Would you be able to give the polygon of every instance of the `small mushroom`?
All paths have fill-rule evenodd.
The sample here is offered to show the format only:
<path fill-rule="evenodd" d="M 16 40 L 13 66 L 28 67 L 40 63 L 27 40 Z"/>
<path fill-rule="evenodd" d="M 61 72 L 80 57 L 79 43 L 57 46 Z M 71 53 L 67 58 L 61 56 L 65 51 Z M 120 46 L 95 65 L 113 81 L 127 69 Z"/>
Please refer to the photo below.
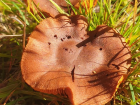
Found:
<path fill-rule="evenodd" d="M 48 0 L 24 0 L 26 4 L 28 4 L 29 5 L 31 9 L 36 9 L 37 10 L 33 3 L 34 2 L 39 9 L 45 14 L 45 13 L 50 16 L 54 17 L 60 13 L 58 12 L 56 7 Z M 65 0 L 52 0 L 60 6 L 60 7 L 66 11 L 68 11 L 68 5 Z M 72 4 L 73 5 L 77 4 L 79 0 L 70 0 L 70 1 Z"/>
<path fill-rule="evenodd" d="M 125 42 L 124 38 L 113 29 L 105 25 L 101 25 L 97 27 L 94 31 L 88 32 L 86 31 L 88 25 L 86 19 L 82 16 L 76 16 L 68 17 L 63 15 L 59 15 L 56 19 L 48 18 L 42 21 L 35 29 L 31 34 L 29 38 L 28 42 L 22 56 L 21 63 L 21 68 L 23 77 L 26 83 L 30 85 L 34 90 L 51 94 L 59 94 L 68 96 L 69 99 L 73 105 L 101 105 L 106 103 L 110 101 L 122 80 L 124 75 L 126 75 L 128 70 L 130 66 L 131 58 L 130 50 Z M 67 38 L 66 35 L 72 36 L 71 38 Z M 60 40 L 66 38 L 62 41 Z"/>
<path fill-rule="evenodd" d="M 37 10 L 35 6 L 34 7 L 34 2 L 35 4 L 43 13 L 48 15 L 54 17 L 60 13 L 58 12 L 56 7 L 48 0 L 24 0 L 24 2 L 30 6 L 30 8 L 34 10 L 34 9 Z M 65 0 L 53 0 L 54 2 L 58 4 L 61 8 L 67 12 L 68 10 L 68 5 L 70 7 L 68 4 Z M 80 1 L 82 5 L 85 6 L 85 1 L 88 6 L 89 6 L 89 0 L 70 0 L 70 1 L 72 5 L 77 7 L 78 9 L 80 5 L 79 3 Z M 93 5 L 95 6 L 97 4 L 97 0 L 94 0 Z"/>

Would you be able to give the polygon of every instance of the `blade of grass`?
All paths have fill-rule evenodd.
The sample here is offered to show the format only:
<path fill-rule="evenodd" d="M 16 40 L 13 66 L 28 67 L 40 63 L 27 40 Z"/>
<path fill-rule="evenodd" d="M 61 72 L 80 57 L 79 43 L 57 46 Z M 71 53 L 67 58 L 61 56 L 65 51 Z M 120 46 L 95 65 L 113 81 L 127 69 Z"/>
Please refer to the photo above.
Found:
<path fill-rule="evenodd" d="M 73 11 L 75 15 L 80 14 L 80 11 L 79 13 L 80 9 L 79 11 L 71 4 L 70 0 L 65 0 L 68 5 L 70 5 L 70 6 Z M 81 8 L 81 1 L 80 4 L 80 8 L 79 9 Z M 70 13 L 69 15 L 71 15 Z"/>
<path fill-rule="evenodd" d="M 130 6 L 130 2 L 128 2 L 127 5 L 126 5 L 121 9 L 117 15 L 116 19 L 120 18 L 121 16 L 125 11 L 128 6 L 129 4 Z"/>
<path fill-rule="evenodd" d="M 12 56 L 10 55 L 8 55 L 4 53 L 0 53 L 0 57 L 12 58 Z"/>
<path fill-rule="evenodd" d="M 135 102 L 135 96 L 132 84 L 130 83 L 129 82 L 130 92 L 131 90 L 132 101 Z M 134 105 L 136 105 L 135 103 Z"/>
<path fill-rule="evenodd" d="M 30 5 L 28 5 L 27 10 L 28 12 L 36 21 L 38 24 L 40 22 L 36 17 L 31 11 L 30 9 Z M 31 1 L 27 0 L 28 4 L 30 4 L 30 2 Z"/>
<path fill-rule="evenodd" d="M 34 2 L 33 0 L 34 7 L 35 6 L 43 18 L 43 19 L 40 17 L 42 21 L 44 19 L 46 18 L 44 14 L 43 14 L 39 8 Z"/>
<path fill-rule="evenodd" d="M 17 105 L 17 103 L 23 100 L 26 100 L 33 97 L 31 96 L 23 96 L 25 97 L 21 97 L 15 100 L 11 101 L 5 104 L 8 105 Z"/>
<path fill-rule="evenodd" d="M 115 9 L 113 17 L 113 18 L 116 22 L 118 18 L 117 17 L 120 7 L 121 4 L 123 0 L 118 0 L 120 1 L 116 3 Z"/>
<path fill-rule="evenodd" d="M 13 90 L 6 98 L 3 105 L 6 105 L 7 102 L 14 92 L 16 90 Z"/>
<path fill-rule="evenodd" d="M 0 0 L 3 5 L 7 10 L 11 11 L 11 8 L 2 0 Z"/>
<path fill-rule="evenodd" d="M 103 5 L 103 1 L 101 0 L 102 1 L 98 2 L 99 8 L 100 6 L 100 11 L 98 15 L 98 19 L 101 21 L 97 21 L 100 23 L 99 24 L 103 23 L 103 12 L 104 10 Z"/>
<path fill-rule="evenodd" d="M 15 2 L 12 2 L 12 3 L 17 9 L 21 15 L 23 19 L 26 23 L 28 26 L 29 24 L 28 20 L 25 19 L 25 15 L 18 6 Z"/>
<path fill-rule="evenodd" d="M 25 45 L 26 35 L 26 9 L 25 12 L 25 18 L 24 25 L 23 38 L 23 51 L 25 49 Z"/>
<path fill-rule="evenodd" d="M 105 9 L 107 10 L 107 19 L 109 16 L 109 20 L 108 25 L 110 26 L 114 26 L 114 22 L 111 11 L 109 8 L 107 3 L 106 0 L 104 1 L 105 5 Z"/>
<path fill-rule="evenodd" d="M 56 4 L 53 0 L 49 0 L 57 9 L 61 14 L 64 14 L 68 16 L 68 14 Z"/>
<path fill-rule="evenodd" d="M 120 32 L 120 34 L 123 34 L 126 28 L 130 23 L 131 26 L 130 21 L 131 16 L 132 18 L 132 12 L 127 19 L 124 20 L 126 20 L 124 24 L 122 26 Z"/>

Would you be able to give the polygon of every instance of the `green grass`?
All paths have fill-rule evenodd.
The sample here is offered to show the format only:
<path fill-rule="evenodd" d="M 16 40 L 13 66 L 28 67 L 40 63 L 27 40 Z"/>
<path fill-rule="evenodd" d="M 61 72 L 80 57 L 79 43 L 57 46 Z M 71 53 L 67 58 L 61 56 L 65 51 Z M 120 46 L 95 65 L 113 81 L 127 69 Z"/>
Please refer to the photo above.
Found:
<path fill-rule="evenodd" d="M 9 105 L 39 105 L 52 104 L 58 105 L 62 103 L 68 105 L 69 101 L 62 96 L 46 94 L 35 91 L 23 81 L 21 74 L 20 66 L 20 62 L 22 54 L 22 50 L 25 46 L 28 37 L 33 30 L 36 25 L 46 17 L 42 13 L 42 16 L 38 15 L 36 11 L 31 12 L 30 7 L 28 7 L 20 0 L 0 0 L 0 63 L 0 104 Z M 94 30 L 98 25 L 105 24 L 114 28 L 121 34 L 123 35 L 131 50 L 132 56 L 131 69 L 130 67 L 129 73 L 126 77 L 124 82 L 120 86 L 113 99 L 111 100 L 117 105 L 135 105 L 140 103 L 140 11 L 140 7 L 137 7 L 138 3 L 137 1 L 133 6 L 131 2 L 125 2 L 128 0 L 104 0 L 104 2 L 97 2 L 100 8 L 100 12 L 95 12 L 92 4 L 93 0 L 89 0 L 91 3 L 89 9 L 86 5 L 85 7 L 80 6 L 78 10 L 70 4 L 69 0 L 67 2 L 71 7 L 75 15 L 84 15 L 88 20 L 89 25 L 88 30 Z M 66 13 L 60 8 L 51 0 L 60 12 L 70 16 L 70 12 Z M 42 12 L 38 9 L 40 13 Z"/>

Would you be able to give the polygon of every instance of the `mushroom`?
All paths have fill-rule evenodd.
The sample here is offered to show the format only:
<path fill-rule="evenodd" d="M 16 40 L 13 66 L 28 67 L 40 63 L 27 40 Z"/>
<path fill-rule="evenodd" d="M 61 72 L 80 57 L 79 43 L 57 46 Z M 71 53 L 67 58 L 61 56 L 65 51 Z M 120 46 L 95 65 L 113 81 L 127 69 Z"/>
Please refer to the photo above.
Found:
<path fill-rule="evenodd" d="M 22 56 L 21 63 L 21 67 L 23 78 L 27 84 L 28 84 L 35 90 L 42 92 L 56 95 L 57 94 L 67 96 L 73 105 L 101 105 L 106 103 L 110 101 L 122 80 L 124 75 L 126 75 L 129 68 L 130 67 L 131 57 L 130 51 L 123 37 L 110 27 L 103 25 L 98 26 L 94 31 L 88 32 L 87 31 L 88 24 L 86 18 L 80 15 L 68 17 L 64 15 L 59 15 L 55 19 L 50 17 L 42 21 L 35 29 L 31 34 L 28 40 L 28 42 Z"/>
<path fill-rule="evenodd" d="M 38 5 L 38 7 L 43 13 L 48 15 L 54 17 L 60 13 L 58 12 L 56 7 L 48 0 L 24 0 L 25 3 L 29 5 L 32 10 L 34 9 L 37 10 L 35 6 L 33 5 L 33 1 L 36 5 L 37 7 Z M 60 6 L 60 7 L 66 11 L 68 11 L 68 7 L 67 9 L 68 5 L 65 0 L 52 0 Z M 71 0 L 69 1 L 73 4 L 71 5 L 76 5 L 74 4 L 78 3 L 79 0 Z"/>
<path fill-rule="evenodd" d="M 25 3 L 31 6 L 29 7 L 32 9 L 33 9 L 37 10 L 33 3 L 34 2 L 44 14 L 46 13 L 48 15 L 54 17 L 60 13 L 58 12 L 56 7 L 48 0 L 27 0 L 29 1 L 25 0 L 24 1 Z M 68 10 L 68 5 L 66 1 L 64 0 L 53 0 L 54 2 L 58 4 L 61 8 L 67 12 Z M 76 0 L 70 0 L 70 1 L 73 6 L 76 5 L 77 8 L 79 8 L 79 2 L 83 2 L 81 3 L 84 7 L 85 4 L 85 1 L 86 1 L 87 5 L 89 5 L 89 0 Z M 94 0 L 93 5 L 94 3 L 94 7 L 97 3 L 97 0 Z"/>

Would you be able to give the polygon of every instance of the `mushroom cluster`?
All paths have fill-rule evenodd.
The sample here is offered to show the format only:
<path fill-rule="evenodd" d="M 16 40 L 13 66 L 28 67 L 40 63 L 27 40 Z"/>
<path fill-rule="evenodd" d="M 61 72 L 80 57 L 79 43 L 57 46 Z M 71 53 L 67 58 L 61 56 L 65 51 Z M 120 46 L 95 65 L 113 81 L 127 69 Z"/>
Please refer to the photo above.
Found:
<path fill-rule="evenodd" d="M 123 37 L 112 28 L 105 25 L 101 25 L 97 27 L 94 31 L 87 31 L 88 24 L 86 18 L 80 15 L 74 16 L 69 17 L 64 15 L 59 15 L 55 18 L 48 18 L 42 21 L 33 31 L 28 39 L 28 42 L 22 56 L 21 63 L 21 67 L 23 78 L 27 84 L 28 84 L 35 90 L 46 93 L 53 94 L 58 94 L 63 95 L 68 97 L 70 101 L 73 105 L 101 105 L 106 103 L 110 101 L 122 80 L 124 75 L 126 75 L 130 66 L 131 60 L 131 54 L 129 49 Z"/>

